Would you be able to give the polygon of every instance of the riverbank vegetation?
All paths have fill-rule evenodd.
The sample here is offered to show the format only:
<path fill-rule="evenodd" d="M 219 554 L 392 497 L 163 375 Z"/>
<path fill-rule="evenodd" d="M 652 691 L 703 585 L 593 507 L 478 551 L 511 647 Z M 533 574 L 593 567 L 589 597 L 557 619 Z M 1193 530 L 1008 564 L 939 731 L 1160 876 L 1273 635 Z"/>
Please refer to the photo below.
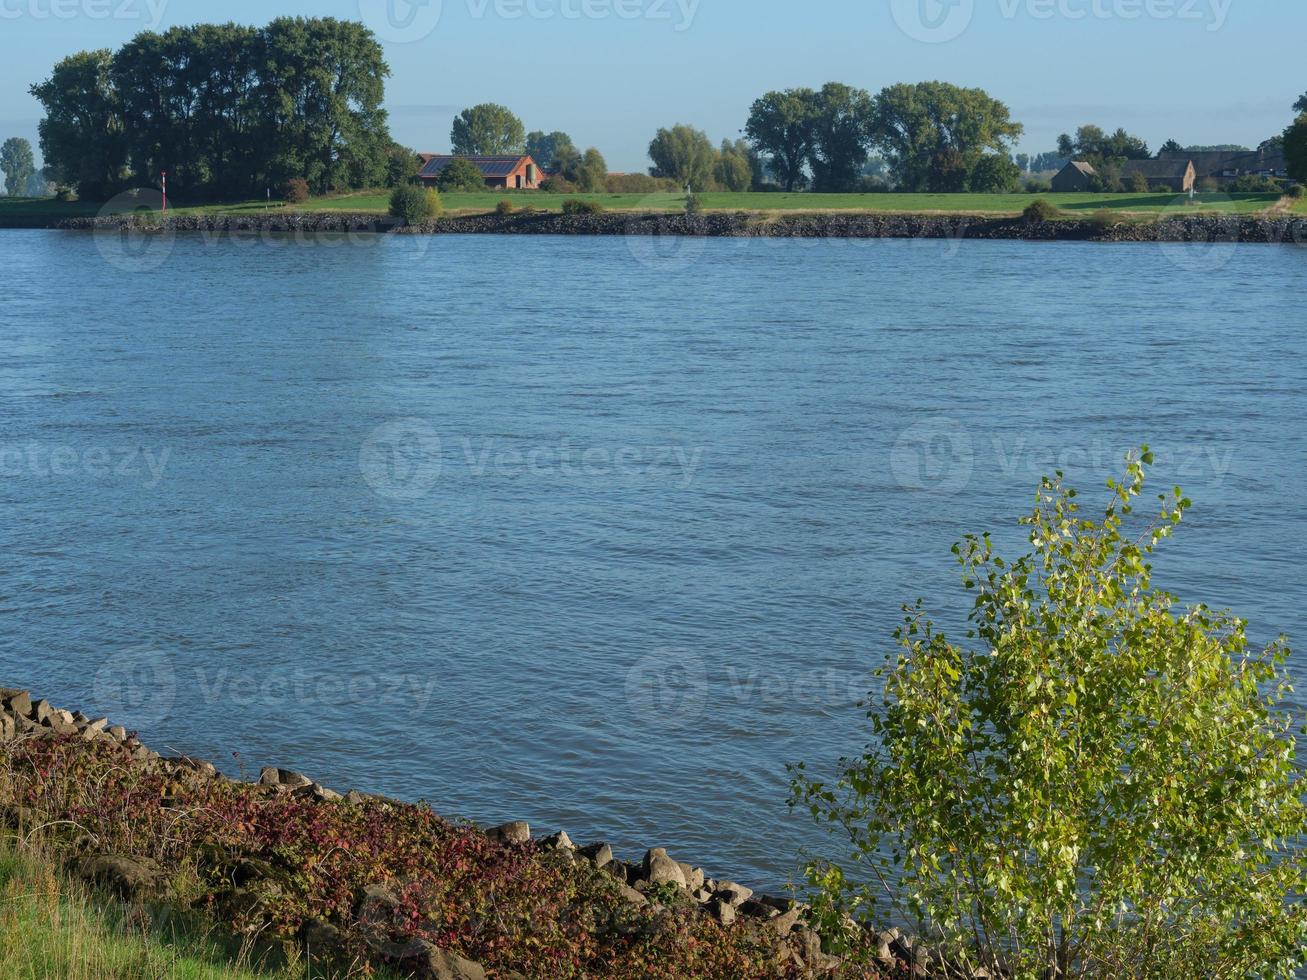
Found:
<path fill-rule="evenodd" d="M 1027 526 L 1032 552 L 1008 563 L 987 536 L 969 537 L 954 549 L 965 587 L 975 598 L 965 647 L 954 643 L 930 621 L 922 603 L 906 608 L 899 653 L 887 658 L 869 714 L 871 741 L 863 756 L 847 760 L 833 785 L 796 770 L 794 801 L 853 845 L 849 860 L 810 865 L 823 931 L 834 942 L 856 922 L 905 915 L 952 962 L 1016 978 L 1101 977 L 1293 976 L 1307 950 L 1306 820 L 1283 638 L 1264 650 L 1250 650 L 1242 620 L 1201 606 L 1188 609 L 1152 583 L 1153 553 L 1178 527 L 1191 504 L 1176 488 L 1150 517 L 1137 512 L 1151 458 L 1146 449 L 1115 484 L 1101 520 L 1086 518 L 1077 495 L 1057 478 L 1044 480 Z"/>

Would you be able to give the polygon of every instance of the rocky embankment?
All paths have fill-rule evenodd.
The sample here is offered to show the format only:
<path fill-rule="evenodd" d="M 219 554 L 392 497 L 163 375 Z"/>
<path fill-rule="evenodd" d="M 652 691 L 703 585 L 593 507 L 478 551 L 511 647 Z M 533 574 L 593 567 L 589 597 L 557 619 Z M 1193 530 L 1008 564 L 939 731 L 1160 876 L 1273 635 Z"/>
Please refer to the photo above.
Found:
<path fill-rule="evenodd" d="M 631 235 L 748 238 L 848 238 L 971 239 L 1057 241 L 1307 244 L 1307 218 L 1290 216 L 1220 215 L 1165 215 L 1155 221 L 1138 222 L 1098 218 L 1032 221 L 1019 217 L 848 212 L 771 213 L 761 212 L 710 212 L 698 214 L 615 212 L 575 215 L 525 210 L 512 213 L 446 217 L 413 226 L 376 214 L 340 212 L 272 212 L 266 215 L 182 215 L 164 218 L 128 214 L 49 221 L 37 218 L 16 219 L 25 226 L 87 231 L 135 230 L 161 233 L 204 232 L 227 235 L 361 233 L 590 235 L 611 236 Z"/>
<path fill-rule="evenodd" d="M 231 779 L 207 762 L 185 757 L 164 757 L 111 719 L 61 709 L 22 690 L 0 689 L 0 813 L 11 826 L 73 828 L 59 845 L 73 870 L 132 899 L 167 900 L 165 884 L 184 862 L 150 839 L 147 829 L 158 812 L 174 837 L 191 833 L 201 891 L 210 891 L 205 908 L 247 932 L 275 929 L 277 918 L 265 909 L 293 905 L 295 885 L 305 868 L 285 865 L 286 855 L 301 852 L 288 827 L 300 821 L 337 850 L 355 851 L 348 868 L 355 869 L 361 846 L 379 850 L 374 867 L 340 895 L 350 913 L 313 908 L 318 891 L 309 886 L 306 910 L 289 919 L 295 941 L 312 950 L 339 950 L 341 958 L 358 960 L 357 945 L 347 950 L 347 940 L 362 938 L 376 961 L 412 976 L 453 980 L 551 975 L 550 970 L 479 963 L 464 949 L 447 948 L 432 938 L 458 930 L 418 926 L 410 904 L 419 886 L 421 861 L 384 854 L 386 839 L 431 840 L 430 847 L 448 848 L 452 839 L 465 855 L 449 866 L 462 869 L 480 850 L 487 880 L 473 880 L 472 893 L 504 888 L 502 860 L 520 861 L 509 877 L 516 882 L 553 874 L 570 896 L 583 895 L 591 907 L 559 913 L 572 924 L 587 923 L 566 942 L 597 944 L 598 956 L 617 957 L 648 945 L 733 943 L 716 963 L 762 963 L 761 972 L 744 966 L 697 967 L 709 975 L 812 977 L 930 976 L 940 967 L 928 950 L 897 930 L 864 931 L 865 954 L 859 963 L 827 954 L 808 920 L 808 907 L 790 898 L 765 895 L 652 847 L 634 862 L 621 859 L 606 842 L 578 845 L 564 831 L 537 838 L 523 821 L 486 829 L 443 823 L 422 808 L 355 790 L 341 793 L 292 770 L 268 767 L 249 783 Z M 105 846 L 119 825 L 105 815 L 121 808 L 133 849 Z M 385 838 L 386 826 L 422 827 L 436 820 L 434 837 Z M 218 815 L 214 827 L 190 827 L 201 807 Z M 638 960 L 635 973 L 603 971 L 602 976 L 665 975 Z M 73 781 L 96 782 L 82 803 Z M 545 885 L 532 884 L 534 901 L 544 904 Z M 240 831 L 232 839 L 221 836 L 231 823 Z M 307 855 L 300 859 L 316 868 L 320 858 Z M 109 780 L 128 786 L 111 793 Z"/>

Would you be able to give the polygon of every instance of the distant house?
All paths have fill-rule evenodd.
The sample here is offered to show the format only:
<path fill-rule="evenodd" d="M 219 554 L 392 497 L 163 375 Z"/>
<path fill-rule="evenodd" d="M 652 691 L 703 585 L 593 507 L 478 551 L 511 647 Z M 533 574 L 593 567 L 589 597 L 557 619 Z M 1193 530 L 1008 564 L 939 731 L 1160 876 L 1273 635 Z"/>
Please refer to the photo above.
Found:
<path fill-rule="evenodd" d="M 1188 159 L 1194 164 L 1197 180 L 1211 179 L 1221 183 L 1245 176 L 1258 176 L 1284 179 L 1288 176 L 1287 158 L 1282 150 L 1254 150 L 1250 151 L 1218 151 L 1202 152 L 1164 151 L 1158 155 L 1161 160 Z"/>
<path fill-rule="evenodd" d="M 1121 180 L 1128 189 L 1132 180 L 1139 174 L 1147 180 L 1149 189 L 1153 191 L 1185 193 L 1193 189 L 1196 177 L 1195 165 L 1187 156 L 1167 159 L 1129 160 L 1121 165 Z"/>
<path fill-rule="evenodd" d="M 488 187 L 498 189 L 513 189 L 536 190 L 546 175 L 530 155 L 506 155 L 502 156 L 470 156 L 464 158 L 480 169 Z M 443 172 L 457 157 L 451 155 L 419 154 L 420 159 L 425 158 L 419 175 L 424 185 L 435 186 Z"/>
<path fill-rule="evenodd" d="M 1081 192 L 1089 190 L 1092 179 L 1098 175 L 1092 165 L 1083 161 L 1071 161 L 1059 173 L 1052 178 L 1051 185 L 1053 191 L 1058 193 Z"/>

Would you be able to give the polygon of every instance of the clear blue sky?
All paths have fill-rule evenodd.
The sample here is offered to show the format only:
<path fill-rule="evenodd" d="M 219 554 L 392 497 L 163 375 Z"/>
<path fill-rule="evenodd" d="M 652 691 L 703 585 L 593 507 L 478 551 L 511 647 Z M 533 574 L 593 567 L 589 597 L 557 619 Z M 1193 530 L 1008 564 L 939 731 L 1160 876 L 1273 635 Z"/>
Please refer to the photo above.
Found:
<path fill-rule="evenodd" d="M 1020 148 L 1034 153 L 1053 149 L 1057 135 L 1087 121 L 1138 132 L 1155 148 L 1169 137 L 1186 144 L 1257 143 L 1288 126 L 1293 101 L 1307 90 L 1302 42 L 1307 36 L 1307 5 L 1300 0 L 686 0 L 434 0 L 412 9 L 406 0 L 226 0 L 0 0 L 0 134 L 35 137 L 39 108 L 26 91 L 57 59 L 76 50 L 117 46 L 141 30 L 206 21 L 265 22 L 278 15 L 328 15 L 365 21 L 383 36 L 392 73 L 387 98 L 395 138 L 421 151 L 447 150 L 451 117 L 461 107 L 487 101 L 507 103 L 531 129 L 566 129 L 581 146 L 598 145 L 614 170 L 644 169 L 648 142 L 657 127 L 685 121 L 705 129 L 715 140 L 739 135 L 752 100 L 768 89 L 842 81 L 875 91 L 888 83 L 934 79 L 984 88 L 1008 103 L 1027 131 Z"/>

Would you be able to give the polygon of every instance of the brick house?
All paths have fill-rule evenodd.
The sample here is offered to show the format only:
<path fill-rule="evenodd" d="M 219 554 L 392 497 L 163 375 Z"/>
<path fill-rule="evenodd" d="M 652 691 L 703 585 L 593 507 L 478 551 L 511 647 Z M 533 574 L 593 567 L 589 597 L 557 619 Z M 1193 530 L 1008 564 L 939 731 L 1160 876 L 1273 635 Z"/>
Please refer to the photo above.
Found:
<path fill-rule="evenodd" d="M 546 175 L 530 155 L 507 155 L 502 156 L 469 156 L 464 158 L 480 169 L 488 188 L 536 190 Z M 423 163 L 419 176 L 425 186 L 434 187 L 445 169 L 458 157 L 452 155 L 418 154 Z"/>

